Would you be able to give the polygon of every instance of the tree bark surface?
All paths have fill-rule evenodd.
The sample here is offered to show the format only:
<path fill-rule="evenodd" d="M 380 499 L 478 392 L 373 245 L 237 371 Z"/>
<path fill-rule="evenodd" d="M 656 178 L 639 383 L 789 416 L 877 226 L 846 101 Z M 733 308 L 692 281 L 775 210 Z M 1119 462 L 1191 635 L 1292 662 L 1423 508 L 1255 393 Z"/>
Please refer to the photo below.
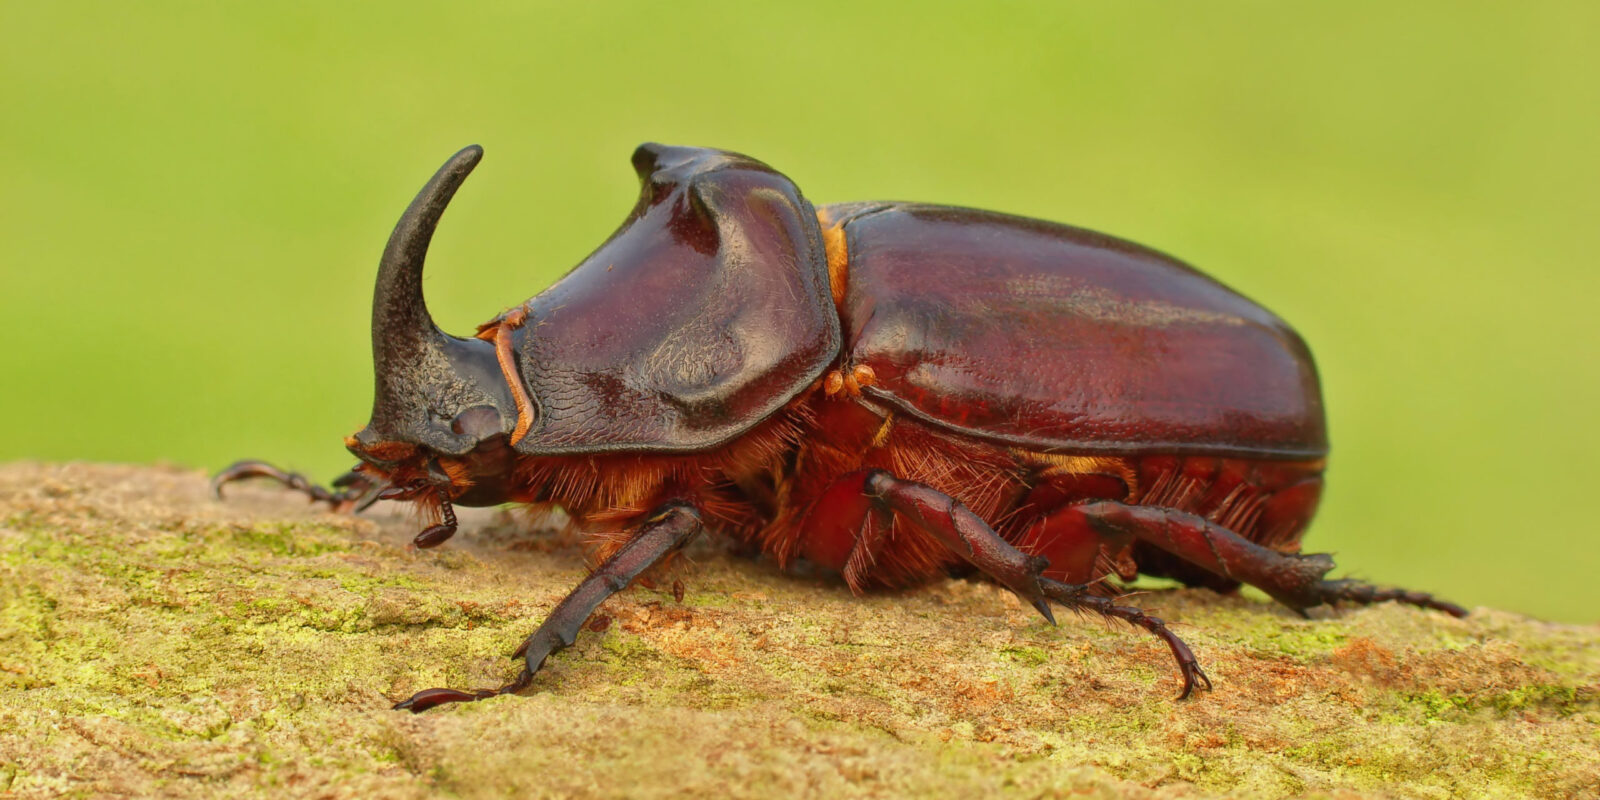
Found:
<path fill-rule="evenodd" d="M 407 549 L 417 522 L 379 509 L 365 517 L 332 516 L 272 487 L 232 486 L 227 503 L 210 499 L 203 474 L 163 467 L 18 463 L 0 466 L 0 797 L 115 796 L 219 797 L 907 797 L 1568 797 L 1600 795 L 1600 627 L 1552 624 L 1481 607 L 1464 620 L 1394 605 L 1344 610 L 1305 621 L 1264 600 L 1192 590 L 1152 591 L 1129 599 L 1174 623 L 1216 683 L 1216 690 L 1178 703 L 1178 678 L 1164 646 L 1144 633 L 1066 614 L 1054 629 L 1007 592 L 985 583 L 951 580 L 910 592 L 855 596 L 836 579 L 790 575 L 707 546 L 608 601 L 575 646 L 553 657 L 526 694 L 411 715 L 388 707 L 422 688 L 500 686 L 519 666 L 508 655 L 588 569 L 580 546 L 504 511 L 464 515 L 462 533 L 438 552 Z"/>

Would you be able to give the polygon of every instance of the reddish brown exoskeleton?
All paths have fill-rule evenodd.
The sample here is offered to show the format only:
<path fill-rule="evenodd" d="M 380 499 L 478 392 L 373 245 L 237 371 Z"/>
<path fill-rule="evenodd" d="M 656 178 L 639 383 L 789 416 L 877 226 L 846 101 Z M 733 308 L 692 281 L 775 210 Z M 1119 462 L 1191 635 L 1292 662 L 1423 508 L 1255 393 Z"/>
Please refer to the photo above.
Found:
<path fill-rule="evenodd" d="M 413 711 L 522 690 L 552 652 L 571 644 L 598 604 L 708 527 L 770 553 L 784 566 L 802 559 L 839 572 L 854 590 L 914 584 L 969 567 L 1008 587 L 1053 622 L 1052 604 L 1124 620 L 1163 639 L 1179 665 L 1183 696 L 1210 683 L 1187 646 L 1159 619 L 1117 602 L 1104 579 L 1150 574 L 1226 592 L 1248 582 L 1296 611 L 1331 602 L 1400 601 L 1462 615 L 1463 609 L 1421 594 L 1326 578 L 1332 559 L 1298 552 L 1320 495 L 1327 447 L 1318 378 L 1303 340 L 1270 312 L 1173 258 L 1099 233 L 991 212 L 905 203 L 811 206 L 791 181 L 758 161 L 723 151 L 644 145 L 633 156 L 644 189 L 633 213 L 606 243 L 548 290 L 459 339 L 437 329 L 425 307 L 421 282 L 425 251 L 447 203 L 482 156 L 475 146 L 454 155 L 416 197 L 389 240 L 378 275 L 373 315 L 376 397 L 370 424 L 345 442 L 362 463 L 327 490 L 259 462 L 239 462 L 215 481 L 267 475 L 344 510 L 381 499 L 407 500 L 437 511 L 440 521 L 416 536 L 417 547 L 437 547 L 457 530 L 451 504 L 559 506 L 591 539 L 603 561 L 516 651 L 526 662 L 516 679 L 492 691 L 426 690 L 395 706 Z"/>

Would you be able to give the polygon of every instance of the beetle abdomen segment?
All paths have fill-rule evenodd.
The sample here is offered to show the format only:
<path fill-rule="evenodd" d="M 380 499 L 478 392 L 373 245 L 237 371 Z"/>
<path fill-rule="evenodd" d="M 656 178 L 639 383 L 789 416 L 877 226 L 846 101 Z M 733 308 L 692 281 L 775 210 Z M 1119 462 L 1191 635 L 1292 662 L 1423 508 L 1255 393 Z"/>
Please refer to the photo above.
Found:
<path fill-rule="evenodd" d="M 1129 457 L 1020 451 L 958 436 L 915 419 L 887 418 L 864 403 L 813 395 L 809 406 L 816 412 L 791 468 L 782 475 L 771 520 L 758 534 L 760 546 L 784 564 L 800 558 L 841 573 L 856 590 L 878 585 L 905 586 L 935 578 L 960 565 L 942 546 L 873 516 L 873 507 L 860 493 L 862 471 L 880 470 L 935 488 L 960 501 L 1021 550 L 1050 559 L 1050 577 L 1079 584 L 1112 574 L 1131 580 L 1136 573 L 1161 574 L 1216 588 L 1230 588 L 1201 569 L 1169 568 L 1159 552 L 1148 565 L 1137 542 L 1104 537 L 1073 509 L 1103 499 L 1162 507 L 1203 517 L 1256 543 L 1281 552 L 1292 552 L 1314 511 L 1321 484 L 1322 462 L 1163 455 Z"/>

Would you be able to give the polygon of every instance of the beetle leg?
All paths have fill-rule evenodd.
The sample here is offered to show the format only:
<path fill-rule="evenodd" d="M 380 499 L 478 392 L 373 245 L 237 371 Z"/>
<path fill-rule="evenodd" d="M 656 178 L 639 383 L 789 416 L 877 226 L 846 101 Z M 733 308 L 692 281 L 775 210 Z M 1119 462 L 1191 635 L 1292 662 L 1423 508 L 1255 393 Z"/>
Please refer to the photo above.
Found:
<path fill-rule="evenodd" d="M 1286 554 L 1257 544 L 1227 528 L 1193 514 L 1160 507 L 1131 505 L 1114 501 L 1099 501 L 1075 507 L 1098 534 L 1123 537 L 1130 535 L 1228 579 L 1252 584 L 1303 616 L 1305 609 L 1324 604 L 1345 601 L 1367 604 L 1394 600 L 1463 617 L 1468 613 L 1459 606 L 1433 598 L 1430 594 L 1400 590 L 1382 590 L 1354 580 L 1324 580 L 1324 575 L 1335 567 L 1328 554 Z"/>
<path fill-rule="evenodd" d="M 681 503 L 668 503 L 652 514 L 615 553 L 596 569 L 559 603 L 537 630 L 526 639 L 512 655 L 524 658 L 524 667 L 516 679 L 496 689 L 461 691 L 449 689 L 426 689 L 392 706 L 396 710 L 407 710 L 418 713 L 446 703 L 475 701 L 520 691 L 528 686 L 536 673 L 551 654 L 572 645 L 587 620 L 604 600 L 627 586 L 643 572 L 686 544 L 704 528 L 698 513 L 692 506 Z"/>
<path fill-rule="evenodd" d="M 1040 576 L 1039 583 L 1046 595 L 1068 607 L 1081 608 L 1097 612 L 1109 618 L 1119 619 L 1146 630 L 1161 639 L 1168 646 L 1184 677 L 1185 685 L 1178 699 L 1187 699 L 1195 688 L 1203 684 L 1206 690 L 1212 690 L 1212 682 L 1199 666 L 1197 660 L 1187 645 L 1167 628 L 1163 620 L 1134 607 L 1116 605 L 1114 600 L 1088 593 L 1085 585 L 1064 583 Z"/>
<path fill-rule="evenodd" d="M 264 477 L 272 479 L 292 490 L 304 493 L 314 502 L 327 502 L 334 512 L 362 511 L 378 500 L 382 487 L 373 482 L 369 477 L 354 470 L 344 473 L 332 482 L 333 490 L 315 484 L 299 473 L 287 472 L 262 461 L 244 460 L 235 463 L 216 474 L 211 483 L 212 494 L 218 499 L 222 499 L 222 490 L 226 484 L 246 478 Z"/>
<path fill-rule="evenodd" d="M 1322 602 L 1332 604 L 1344 601 L 1365 605 L 1381 602 L 1399 602 L 1423 608 L 1437 610 L 1459 618 L 1468 617 L 1468 611 L 1459 605 L 1439 599 L 1428 593 L 1394 588 L 1381 589 L 1367 583 L 1350 579 L 1319 581 L 1316 588 Z"/>
<path fill-rule="evenodd" d="M 1116 605 L 1112 600 L 1090 594 L 1088 585 L 1063 583 L 1042 576 L 1050 564 L 1046 558 L 1024 554 L 1000 536 L 988 524 L 954 498 L 929 486 L 899 479 L 881 470 L 868 473 L 864 485 L 868 497 L 928 534 L 1027 601 L 1051 623 L 1056 624 L 1049 602 L 1079 611 L 1092 611 L 1145 629 L 1167 643 L 1185 681 L 1179 699 L 1187 698 L 1200 685 L 1209 690 L 1212 685 L 1187 645 L 1167 628 L 1164 621 L 1135 608 Z"/>

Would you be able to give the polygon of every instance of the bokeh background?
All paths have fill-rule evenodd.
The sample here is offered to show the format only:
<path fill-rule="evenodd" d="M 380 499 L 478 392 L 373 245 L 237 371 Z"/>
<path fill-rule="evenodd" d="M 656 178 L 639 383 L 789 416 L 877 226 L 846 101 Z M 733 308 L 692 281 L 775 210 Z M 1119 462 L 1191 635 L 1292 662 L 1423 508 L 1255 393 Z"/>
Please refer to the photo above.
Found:
<path fill-rule="evenodd" d="M 743 150 L 787 172 L 814 201 L 912 199 L 990 208 L 1100 229 L 1177 254 L 1280 313 L 1305 335 L 1320 362 L 1334 443 L 1329 489 L 1309 544 L 1335 552 L 1346 572 L 1559 620 L 1600 620 L 1600 534 L 1595 508 L 1600 440 L 1600 269 L 1599 5 L 1573 2 L 1105 3 L 493 3 L 0 3 L 0 459 L 163 461 L 214 469 L 242 456 L 267 458 L 325 478 L 350 465 L 339 439 L 364 423 L 370 406 L 368 306 L 376 257 L 397 214 L 435 167 L 462 144 L 482 142 L 488 157 L 449 212 L 430 256 L 429 302 L 443 326 L 460 333 L 541 289 L 605 238 L 632 204 L 636 190 L 627 155 L 645 139 Z"/>

